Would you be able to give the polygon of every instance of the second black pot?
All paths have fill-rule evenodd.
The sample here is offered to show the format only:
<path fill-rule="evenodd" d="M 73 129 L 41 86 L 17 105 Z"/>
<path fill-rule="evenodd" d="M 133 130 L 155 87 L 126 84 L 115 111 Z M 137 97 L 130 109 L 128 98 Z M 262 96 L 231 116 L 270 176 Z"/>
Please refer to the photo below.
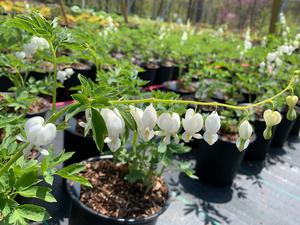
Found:
<path fill-rule="evenodd" d="M 11 83 L 10 79 L 4 76 L 1 76 L 0 79 L 0 92 L 7 92 L 9 89 L 10 88 L 14 86 L 12 82 Z"/>
<path fill-rule="evenodd" d="M 283 114 L 282 117 L 282 121 L 278 124 L 276 129 L 274 133 L 273 134 L 273 138 L 271 144 L 271 146 L 276 147 L 282 147 L 287 140 L 290 132 L 295 122 L 296 121 L 291 121 L 287 119 L 285 114 Z"/>
<path fill-rule="evenodd" d="M 160 84 L 164 83 L 166 81 L 170 81 L 172 79 L 173 71 L 173 67 L 161 66 L 160 67 L 157 72 L 156 75 L 154 83 L 155 84 L 159 85 Z"/>
<path fill-rule="evenodd" d="M 169 205 L 170 201 L 170 196 L 164 207 L 158 212 L 152 216 L 142 219 L 121 219 L 109 217 L 96 212 L 91 209 L 87 206 L 82 203 L 79 199 L 80 195 L 80 186 L 78 183 L 74 183 L 67 180 L 67 191 L 71 199 L 72 203 L 71 214 L 70 218 L 69 225 L 126 225 L 155 225 L 160 215 L 165 212 Z M 108 155 L 109 156 L 103 156 L 89 159 L 85 162 L 89 162 L 104 159 L 112 159 L 112 156 Z"/>
<path fill-rule="evenodd" d="M 91 137 L 84 137 L 83 135 L 76 131 L 76 119 L 72 118 L 68 121 L 69 128 L 64 130 L 64 149 L 68 152 L 74 152 L 73 156 L 68 160 L 64 162 L 64 165 L 69 165 L 73 163 L 76 163 L 81 162 L 89 158 L 98 156 L 100 155 L 100 151 L 98 150 L 96 145 L 94 141 Z"/>
<path fill-rule="evenodd" d="M 146 84 L 148 85 L 152 85 L 154 83 L 156 75 L 157 69 L 153 68 L 154 69 L 150 68 L 145 68 L 145 71 L 139 72 L 138 75 L 139 78 L 146 81 L 150 81 Z"/>
<path fill-rule="evenodd" d="M 256 139 L 255 140 L 248 148 L 245 155 L 245 159 L 248 160 L 261 161 L 265 160 L 266 157 L 272 141 L 273 135 L 272 138 L 268 140 L 264 140 L 263 133 L 266 127 L 265 122 L 262 118 L 261 120 L 255 120 L 253 123 L 254 130 L 256 135 Z M 275 134 L 274 133 L 276 129 L 276 125 L 272 130 L 273 134 Z"/>
<path fill-rule="evenodd" d="M 197 157 L 196 170 L 196 174 L 199 178 L 199 180 L 212 185 L 225 187 L 226 186 L 231 186 L 246 152 L 246 150 L 240 152 L 236 147 L 235 143 L 226 141 L 219 139 L 216 143 L 211 146 L 202 140 L 199 147 L 199 153 Z"/>

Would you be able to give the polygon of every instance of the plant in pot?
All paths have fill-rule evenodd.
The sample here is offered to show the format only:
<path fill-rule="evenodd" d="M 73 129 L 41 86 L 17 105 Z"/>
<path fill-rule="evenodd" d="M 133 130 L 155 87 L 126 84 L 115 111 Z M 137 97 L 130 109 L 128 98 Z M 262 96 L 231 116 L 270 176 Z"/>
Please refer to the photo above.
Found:
<path fill-rule="evenodd" d="M 241 116 L 240 126 L 238 126 L 239 120 L 235 118 L 233 111 L 222 111 L 221 122 L 214 124 L 215 134 L 220 128 L 218 141 L 216 139 L 209 140 L 205 143 L 200 144 L 196 167 L 197 175 L 199 179 L 210 184 L 221 186 L 231 186 L 246 152 L 245 149 L 252 143 L 255 138 L 252 127 L 245 116 Z M 213 118 L 217 117 L 217 113 L 211 113 L 206 119 L 205 125 L 207 126 Z M 235 149 L 237 145 L 239 151 Z M 206 132 L 210 132 L 208 128 Z"/>

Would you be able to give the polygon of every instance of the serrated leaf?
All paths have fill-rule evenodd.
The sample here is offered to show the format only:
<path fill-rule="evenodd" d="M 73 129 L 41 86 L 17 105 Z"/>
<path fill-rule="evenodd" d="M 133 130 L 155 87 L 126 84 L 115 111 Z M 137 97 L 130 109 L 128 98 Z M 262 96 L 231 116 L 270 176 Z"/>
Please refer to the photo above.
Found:
<path fill-rule="evenodd" d="M 79 173 L 85 169 L 85 166 L 77 163 L 78 164 L 73 164 L 63 168 L 55 173 L 56 174 L 66 179 L 72 180 L 77 182 L 83 185 L 91 187 L 91 185 L 87 179 L 81 176 L 77 175 Z"/>

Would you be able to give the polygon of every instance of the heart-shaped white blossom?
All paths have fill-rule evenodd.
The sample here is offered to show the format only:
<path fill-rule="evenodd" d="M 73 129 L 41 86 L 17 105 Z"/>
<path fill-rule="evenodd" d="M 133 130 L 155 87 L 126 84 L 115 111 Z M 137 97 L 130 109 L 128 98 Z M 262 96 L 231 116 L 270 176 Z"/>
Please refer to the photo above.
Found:
<path fill-rule="evenodd" d="M 177 133 L 180 128 L 180 116 L 176 113 L 171 113 L 173 114 L 168 113 L 164 113 L 160 115 L 158 119 L 158 124 L 159 128 L 163 131 L 159 131 L 155 133 L 159 136 L 164 136 L 164 138 L 163 140 L 165 144 L 170 144 L 171 142 L 171 136 L 173 136 L 175 140 L 176 144 L 177 143 L 179 142 L 179 138 L 177 134 Z"/>
<path fill-rule="evenodd" d="M 25 124 L 25 131 L 27 139 L 30 143 L 29 147 L 28 147 L 24 153 L 26 155 L 28 155 L 29 151 L 33 148 L 31 147 L 36 147 L 43 155 L 47 155 L 49 154 L 47 150 L 41 148 L 41 146 L 44 146 L 49 144 L 53 142 L 56 136 L 56 127 L 54 124 L 50 123 L 45 124 L 45 122 L 44 118 L 37 116 L 29 119 L 28 120 Z"/>
<path fill-rule="evenodd" d="M 157 114 L 155 109 L 152 104 L 148 106 L 147 106 L 145 110 L 143 112 L 143 110 L 133 106 L 129 106 L 130 108 L 130 112 L 135 121 L 136 122 L 139 135 L 145 142 L 151 140 L 154 136 L 154 130 L 153 130 L 156 125 L 157 121 Z"/>
<path fill-rule="evenodd" d="M 182 135 L 182 139 L 186 142 L 188 142 L 193 138 L 199 139 L 202 138 L 201 134 L 199 134 L 199 133 L 203 127 L 203 119 L 201 115 L 202 114 L 197 113 L 192 109 L 191 108 L 186 111 L 185 117 L 186 118 L 182 119 L 182 125 L 185 131 Z"/>
<path fill-rule="evenodd" d="M 205 123 L 205 128 L 204 139 L 209 145 L 213 145 L 218 139 L 218 135 L 217 133 L 219 130 L 221 126 L 221 121 L 219 116 L 217 112 L 215 111 L 214 111 L 206 118 Z"/>
<path fill-rule="evenodd" d="M 103 108 L 100 113 L 104 120 L 108 133 L 108 137 L 105 138 L 104 142 L 107 143 L 107 144 L 111 151 L 115 152 L 116 151 L 120 148 L 121 144 L 121 138 L 125 131 L 125 123 L 119 112 L 116 108 L 113 110 L 107 108 Z"/>

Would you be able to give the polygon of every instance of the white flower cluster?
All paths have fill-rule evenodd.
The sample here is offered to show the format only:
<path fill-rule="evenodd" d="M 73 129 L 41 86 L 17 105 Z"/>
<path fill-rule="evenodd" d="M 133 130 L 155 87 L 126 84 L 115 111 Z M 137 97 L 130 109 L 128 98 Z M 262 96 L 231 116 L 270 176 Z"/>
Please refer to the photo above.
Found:
<path fill-rule="evenodd" d="M 146 142 L 151 140 L 156 135 L 162 137 L 165 144 L 170 144 L 172 138 L 178 144 L 180 140 L 178 133 L 182 125 L 184 131 L 180 138 L 186 143 L 194 139 L 199 139 L 203 138 L 209 145 L 213 145 L 218 139 L 218 132 L 221 127 L 221 120 L 217 112 L 215 111 L 208 115 L 204 122 L 201 114 L 196 112 L 191 108 L 186 111 L 184 118 L 180 119 L 179 113 L 163 113 L 158 116 L 156 111 L 152 104 L 151 104 L 143 110 L 134 106 L 130 106 L 130 113 L 135 121 L 139 137 Z M 113 152 L 117 151 L 121 145 L 121 138 L 125 131 L 125 124 L 124 120 L 119 112 L 116 108 L 112 110 L 107 108 L 103 108 L 100 113 L 104 120 L 107 128 L 108 134 L 104 141 Z M 240 136 L 236 143 L 239 149 L 240 150 L 244 150 L 249 144 L 252 133 L 252 128 L 248 121 L 244 121 L 241 125 L 239 131 Z M 199 132 L 203 129 L 203 125 L 205 130 L 203 137 Z M 160 130 L 155 131 L 156 125 Z"/>
<path fill-rule="evenodd" d="M 244 48 L 242 52 L 241 51 L 241 55 L 244 55 L 248 50 L 252 48 L 252 45 L 250 33 L 250 28 L 248 27 L 246 32 L 245 35 L 244 44 Z"/>
<path fill-rule="evenodd" d="M 57 80 L 61 83 L 63 84 L 65 80 L 69 79 L 74 73 L 74 70 L 71 68 L 67 68 L 64 70 L 59 70 L 57 73 Z"/>
<path fill-rule="evenodd" d="M 284 13 L 280 13 L 279 18 L 279 23 L 281 27 L 282 31 L 281 33 L 282 37 L 287 44 L 288 41 L 288 37 L 290 32 L 290 28 L 288 27 Z"/>
<path fill-rule="evenodd" d="M 292 55 L 296 48 L 294 46 L 285 44 L 278 47 L 276 51 L 268 53 L 267 57 L 266 58 L 266 62 L 261 62 L 259 66 L 259 71 L 260 73 L 264 73 L 266 71 L 269 73 L 274 75 L 278 73 L 279 70 L 282 65 L 283 61 L 282 61 L 281 57 L 285 55 Z"/>
<path fill-rule="evenodd" d="M 24 44 L 23 49 L 24 50 L 20 52 L 16 52 L 16 57 L 21 60 L 22 60 L 25 58 L 31 57 L 37 52 L 35 51 L 42 50 L 50 48 L 49 47 L 48 41 L 43 38 L 37 37 L 38 36 L 33 36 L 28 44 Z"/>

